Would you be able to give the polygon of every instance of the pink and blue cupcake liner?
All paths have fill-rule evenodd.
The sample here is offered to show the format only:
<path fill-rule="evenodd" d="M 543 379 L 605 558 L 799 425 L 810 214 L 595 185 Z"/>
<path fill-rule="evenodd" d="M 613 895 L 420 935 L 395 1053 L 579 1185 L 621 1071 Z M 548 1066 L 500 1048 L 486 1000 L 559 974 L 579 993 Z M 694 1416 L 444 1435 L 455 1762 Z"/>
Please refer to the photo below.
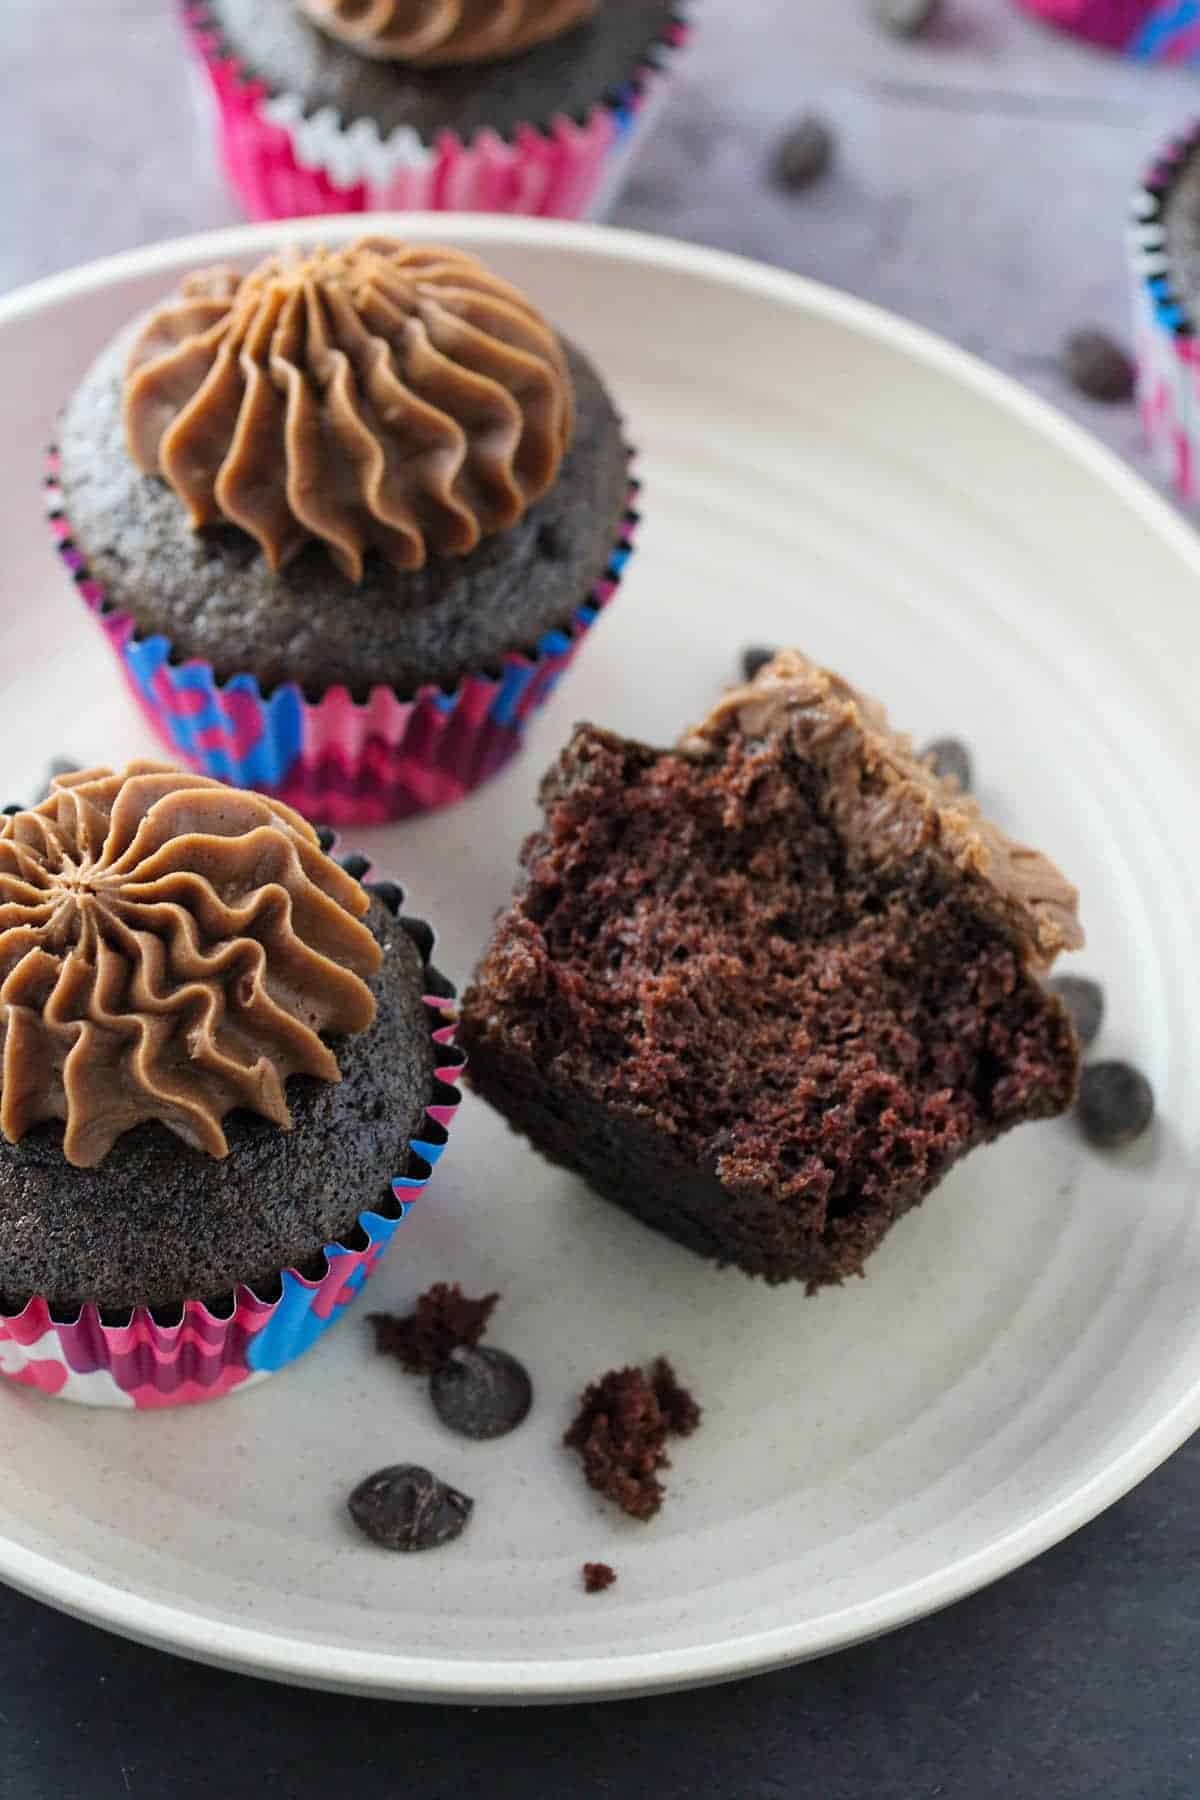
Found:
<path fill-rule="evenodd" d="M 547 126 L 524 125 L 509 139 L 486 129 L 467 142 L 448 130 L 428 145 L 409 127 L 383 136 L 372 121 L 363 119 L 346 128 L 332 106 L 310 113 L 299 96 L 273 91 L 247 71 L 224 44 L 205 0 L 181 0 L 184 28 L 206 74 L 215 105 L 223 159 L 231 184 L 249 214 L 260 221 L 327 214 L 408 210 L 499 213 L 575 219 L 600 216 L 615 193 L 654 112 L 672 55 L 687 42 L 688 26 L 677 16 L 628 83 L 596 105 L 582 123 L 559 115 Z"/>
<path fill-rule="evenodd" d="M 1020 7 L 1058 28 L 1139 61 L 1180 65 L 1200 63 L 1200 0 L 1017 0 Z"/>
<path fill-rule="evenodd" d="M 462 1097 L 457 1084 L 467 1059 L 455 1041 L 454 988 L 427 962 L 434 935 L 420 921 L 402 921 L 421 949 L 429 992 L 423 997 L 437 1058 L 433 1090 L 420 1133 L 409 1143 L 402 1173 L 393 1178 L 389 1197 L 361 1213 L 346 1241 L 324 1245 L 312 1274 L 291 1267 L 280 1272 L 277 1292 L 265 1297 L 242 1285 L 223 1302 L 192 1298 L 172 1312 L 140 1306 L 118 1319 L 90 1304 L 67 1316 L 40 1297 L 31 1298 L 18 1314 L 0 1314 L 0 1375 L 43 1394 L 92 1405 L 152 1410 L 205 1401 L 257 1384 L 310 1349 L 353 1302 L 426 1186 L 449 1141 L 449 1130 Z M 403 897 L 394 889 L 397 912 Z"/>
<path fill-rule="evenodd" d="M 147 719 L 176 758 L 199 772 L 279 798 L 311 819 L 334 824 L 378 824 L 419 814 L 457 801 L 498 772 L 520 748 L 527 719 L 548 700 L 596 618 L 609 605 L 621 582 L 639 520 L 635 483 L 606 572 L 564 627 L 544 634 L 531 653 L 510 651 L 491 669 L 467 675 L 451 693 L 430 684 L 408 698 L 379 685 L 361 702 L 340 686 L 311 698 L 294 682 L 264 693 L 254 675 L 238 673 L 222 682 L 206 660 L 180 659 L 162 634 L 139 635 L 131 615 L 113 606 L 74 542 L 60 487 L 58 456 L 50 451 L 45 501 L 61 559 L 116 654 L 130 690 Z"/>
<path fill-rule="evenodd" d="M 1157 156 L 1134 195 L 1129 239 L 1140 411 L 1148 440 L 1162 471 L 1183 499 L 1200 499 L 1200 353 L 1192 311 L 1174 280 L 1166 242 L 1165 209 L 1175 179 L 1189 158 L 1200 150 L 1200 120 Z"/>

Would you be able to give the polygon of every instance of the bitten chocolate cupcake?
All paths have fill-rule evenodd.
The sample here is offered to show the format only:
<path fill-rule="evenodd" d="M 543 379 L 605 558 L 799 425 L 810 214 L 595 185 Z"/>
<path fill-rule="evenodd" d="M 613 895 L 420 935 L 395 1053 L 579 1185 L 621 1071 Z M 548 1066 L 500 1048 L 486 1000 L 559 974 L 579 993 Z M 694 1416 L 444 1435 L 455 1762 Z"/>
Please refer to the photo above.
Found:
<path fill-rule="evenodd" d="M 776 1282 L 802 1280 L 811 1289 L 857 1274 L 896 1220 L 923 1199 L 963 1155 L 1021 1123 L 1062 1113 L 1075 1095 L 1079 1049 L 1065 1008 L 1040 979 L 1059 951 L 1081 944 L 1075 892 L 1046 858 L 1005 838 L 954 783 L 936 777 L 874 703 L 795 652 L 785 651 L 669 752 L 582 725 L 543 784 L 544 826 L 524 847 L 522 880 L 464 999 L 462 1028 L 478 1090 L 546 1156 L 585 1177 L 603 1196 L 697 1252 Z"/>
<path fill-rule="evenodd" d="M 50 515 L 84 598 L 101 619 L 139 701 L 174 752 L 212 775 L 277 795 L 315 819 L 378 822 L 455 800 L 502 765 L 620 579 L 633 526 L 628 450 L 610 394 L 583 352 L 561 338 L 522 294 L 466 253 L 369 237 L 342 249 L 274 256 L 245 278 L 227 268 L 203 272 L 104 350 L 66 407 L 50 485 Z"/>
<path fill-rule="evenodd" d="M 246 208 L 258 218 L 377 210 L 485 211 L 574 218 L 601 213 L 623 178 L 687 30 L 681 0 L 324 0 L 182 0 L 184 16 L 215 96 L 225 165 Z"/>
<path fill-rule="evenodd" d="M 66 1397 L 150 1406 L 211 1397 L 281 1365 L 307 1346 L 356 1292 L 439 1156 L 458 1094 L 447 1082 L 457 1064 L 442 1008 L 452 991 L 428 964 L 429 932 L 399 917 L 400 891 L 389 883 L 367 888 L 324 852 L 313 828 L 277 802 L 157 763 L 58 776 L 46 801 L 0 824 L 0 1370 Z"/>

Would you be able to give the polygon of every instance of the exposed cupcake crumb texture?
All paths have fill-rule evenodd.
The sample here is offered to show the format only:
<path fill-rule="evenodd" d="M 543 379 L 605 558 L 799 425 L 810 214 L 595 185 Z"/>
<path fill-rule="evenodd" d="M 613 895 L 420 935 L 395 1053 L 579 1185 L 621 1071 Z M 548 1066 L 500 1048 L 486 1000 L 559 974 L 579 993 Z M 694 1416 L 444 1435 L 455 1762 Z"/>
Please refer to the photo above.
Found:
<path fill-rule="evenodd" d="M 646 1522 L 660 1510 L 666 1493 L 658 1473 L 671 1465 L 664 1446 L 669 1435 L 689 1436 L 700 1423 L 701 1409 L 690 1392 L 679 1384 L 669 1360 L 659 1356 L 647 1376 L 635 1365 L 607 1372 L 585 1390 L 577 1417 L 564 1436 L 565 1445 L 579 1452 L 588 1485 L 617 1504 L 632 1517 Z"/>
<path fill-rule="evenodd" d="M 586 1593 L 593 1594 L 604 1592 L 617 1581 L 617 1573 L 608 1563 L 598 1562 L 585 1562 L 582 1567 L 583 1581 Z"/>
<path fill-rule="evenodd" d="M 414 1312 L 404 1316 L 376 1312 L 367 1317 L 375 1336 L 375 1349 L 381 1354 L 396 1357 L 407 1374 L 430 1374 L 443 1365 L 455 1348 L 476 1346 L 482 1338 L 499 1297 L 497 1292 L 474 1298 L 464 1295 L 459 1284 L 438 1282 L 418 1298 Z"/>

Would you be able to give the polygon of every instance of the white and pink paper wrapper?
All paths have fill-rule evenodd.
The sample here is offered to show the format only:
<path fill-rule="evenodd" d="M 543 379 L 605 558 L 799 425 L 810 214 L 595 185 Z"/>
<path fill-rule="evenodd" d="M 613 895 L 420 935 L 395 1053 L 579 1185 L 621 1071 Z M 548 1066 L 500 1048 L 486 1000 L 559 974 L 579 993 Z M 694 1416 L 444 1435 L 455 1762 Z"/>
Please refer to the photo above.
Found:
<path fill-rule="evenodd" d="M 420 1133 L 411 1142 L 385 1202 L 360 1214 L 350 1242 L 329 1243 L 321 1253 L 322 1272 L 310 1275 L 291 1268 L 280 1272 L 278 1296 L 264 1298 L 242 1285 L 222 1305 L 192 1298 L 170 1315 L 140 1305 L 118 1320 L 87 1304 L 70 1318 L 34 1297 L 15 1315 L 0 1314 L 0 1375 L 49 1396 L 95 1405 L 153 1410 L 214 1399 L 256 1383 L 301 1355 L 325 1333 L 357 1296 L 400 1225 L 420 1197 L 449 1140 L 449 1129 L 462 1097 L 457 1086 L 466 1058 L 455 1042 L 453 988 L 427 964 L 430 992 L 424 997 L 436 1056 L 435 1085 Z M 427 928 L 413 923 L 423 947 L 433 939 Z"/>
<path fill-rule="evenodd" d="M 82 599 L 101 625 L 139 707 L 176 759 L 199 772 L 280 798 L 313 821 L 337 825 L 382 823 L 424 813 L 462 798 L 501 769 L 520 748 L 527 720 L 548 699 L 596 618 L 616 594 L 632 549 L 638 519 L 635 483 L 606 572 L 564 628 L 546 633 L 531 653 L 508 652 L 493 669 L 466 676 L 450 694 L 431 684 L 408 698 L 379 685 L 361 702 L 338 686 L 312 700 L 293 681 L 264 694 L 255 676 L 240 673 L 220 682 L 210 664 L 197 658 L 181 660 L 163 635 L 138 636 L 132 616 L 113 606 L 74 543 L 63 505 L 57 455 L 49 453 L 45 497 L 56 545 Z"/>
<path fill-rule="evenodd" d="M 252 218 L 267 220 L 327 214 L 391 211 L 481 212 L 577 219 L 602 217 L 620 185 L 661 99 L 671 55 L 687 42 L 688 28 L 682 17 L 673 23 L 648 62 L 634 72 L 622 90 L 598 103 L 582 124 L 560 115 L 547 127 L 523 126 L 509 139 L 485 130 L 466 142 L 450 131 L 428 145 L 410 127 L 383 136 L 371 120 L 359 120 L 347 129 L 332 106 L 310 113 L 299 96 L 274 92 L 247 72 L 223 44 L 203 0 L 181 0 L 185 29 L 207 77 L 215 105 L 223 161 L 234 190 Z"/>
<path fill-rule="evenodd" d="M 1197 322 L 1174 278 L 1165 235 L 1165 206 L 1176 177 L 1191 156 L 1200 151 L 1199 122 L 1167 146 L 1154 161 L 1134 195 L 1130 245 L 1139 404 L 1146 434 L 1157 461 L 1180 496 L 1193 502 L 1200 499 L 1200 347 L 1196 334 Z"/>

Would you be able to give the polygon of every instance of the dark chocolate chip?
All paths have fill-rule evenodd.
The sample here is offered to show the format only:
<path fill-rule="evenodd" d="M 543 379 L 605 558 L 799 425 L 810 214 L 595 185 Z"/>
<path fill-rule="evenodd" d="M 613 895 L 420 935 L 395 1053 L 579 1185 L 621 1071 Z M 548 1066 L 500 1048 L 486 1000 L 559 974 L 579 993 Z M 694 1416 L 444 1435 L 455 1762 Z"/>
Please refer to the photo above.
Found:
<path fill-rule="evenodd" d="M 375 1472 L 358 1485 L 349 1498 L 348 1508 L 354 1521 L 371 1541 L 392 1551 L 413 1552 L 437 1547 L 458 1538 L 469 1520 L 475 1501 L 439 1480 L 427 1469 L 414 1465 L 393 1465 Z"/>
<path fill-rule="evenodd" d="M 537 553 L 545 560 L 554 562 L 561 561 L 566 551 L 559 531 L 552 523 L 543 523 L 538 530 L 536 540 Z"/>
<path fill-rule="evenodd" d="M 434 1372 L 429 1389 L 435 1410 L 444 1424 L 465 1436 L 478 1440 L 494 1439 L 507 1434 L 526 1418 L 532 1403 L 532 1382 L 523 1365 L 513 1356 L 491 1347 L 457 1347 Z"/>
<path fill-rule="evenodd" d="M 316 826 L 316 833 L 320 849 L 327 854 L 331 851 L 336 841 L 336 832 L 325 826 Z"/>
<path fill-rule="evenodd" d="M 370 859 L 360 853 L 352 852 L 338 859 L 343 870 L 355 880 L 361 881 L 371 868 Z"/>
<path fill-rule="evenodd" d="M 394 915 L 398 914 L 404 899 L 404 890 L 397 884 L 387 879 L 365 883 L 367 892 L 376 898 Z"/>
<path fill-rule="evenodd" d="M 1154 1095 L 1150 1084 L 1140 1072 L 1126 1063 L 1111 1061 L 1094 1063 L 1086 1067 L 1082 1075 L 1078 1108 L 1080 1125 L 1087 1139 L 1096 1146 L 1108 1149 L 1120 1148 L 1132 1143 L 1150 1126 L 1154 1112 Z"/>
<path fill-rule="evenodd" d="M 1090 398 L 1107 403 L 1118 403 L 1130 400 L 1135 392 L 1136 376 L 1134 363 L 1123 347 L 1105 333 L 1097 329 L 1085 328 L 1073 332 L 1066 339 L 1061 354 L 1061 368 L 1067 380 L 1081 393 Z"/>
<path fill-rule="evenodd" d="M 774 658 L 777 652 L 774 648 L 760 645 L 751 645 L 742 652 L 741 664 L 744 677 L 748 681 L 752 680 L 763 667 Z"/>
<path fill-rule="evenodd" d="M 934 23 L 941 10 L 941 0 L 871 0 L 870 9 L 872 16 L 881 27 L 893 35 L 906 38 L 918 36 Z"/>
<path fill-rule="evenodd" d="M 771 159 L 771 179 L 777 187 L 790 192 L 798 192 L 812 185 L 827 172 L 833 157 L 835 139 L 829 125 L 816 114 L 807 114 L 786 132 L 777 144 Z"/>
<path fill-rule="evenodd" d="M 1104 994 L 1099 984 L 1089 978 L 1073 975 L 1066 975 L 1052 980 L 1048 986 L 1063 1002 L 1071 1018 L 1081 1045 L 1085 1049 L 1091 1046 L 1099 1034 L 1104 1012 Z"/>
<path fill-rule="evenodd" d="M 960 740 L 953 738 L 942 738 L 932 741 L 926 748 L 922 755 L 930 760 L 935 774 L 942 778 L 954 779 L 963 792 L 970 792 L 973 775 L 970 754 L 966 747 Z"/>
<path fill-rule="evenodd" d="M 73 773 L 81 767 L 78 761 L 68 757 L 58 756 L 51 759 L 47 767 L 46 774 L 37 796 L 38 802 L 48 797 L 51 790 L 51 782 L 58 776 Z"/>

